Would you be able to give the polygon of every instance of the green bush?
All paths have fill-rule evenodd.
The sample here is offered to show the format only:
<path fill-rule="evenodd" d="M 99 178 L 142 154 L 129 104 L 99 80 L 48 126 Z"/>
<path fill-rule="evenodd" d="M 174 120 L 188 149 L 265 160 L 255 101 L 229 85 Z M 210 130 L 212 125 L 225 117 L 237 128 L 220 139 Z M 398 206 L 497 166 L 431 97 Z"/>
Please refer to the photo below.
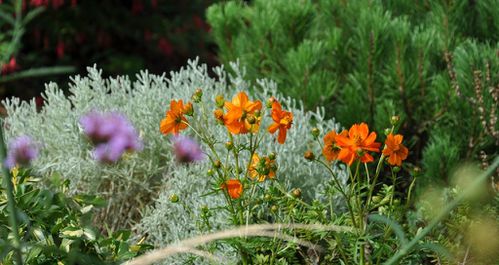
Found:
<path fill-rule="evenodd" d="M 237 0 L 215 4 L 208 9 L 207 15 L 222 63 L 238 59 L 246 66 L 249 78 L 269 77 L 277 82 L 282 93 L 303 99 L 309 110 L 322 105 L 345 126 L 364 120 L 379 131 L 389 127 L 388 117 L 399 114 L 403 121 L 399 129 L 410 141 L 411 161 L 425 170 L 423 183 L 431 179 L 443 180 L 460 159 L 480 159 L 486 164 L 497 152 L 498 137 L 497 114 L 499 82 L 498 38 L 499 34 L 499 8 L 499 1 L 352 1 L 327 0 L 317 1 L 256 0 L 247 5 Z M 442 163 L 438 157 L 445 157 L 449 163 Z"/>
<path fill-rule="evenodd" d="M 19 223 L 19 231 L 12 231 L 8 221 L 10 214 L 5 206 L 7 200 L 5 189 L 0 189 L 0 242 L 0 257 L 5 265 L 14 264 L 13 248 L 11 244 L 14 232 L 19 233 L 22 241 L 21 246 L 23 254 L 22 260 L 26 264 L 60 264 L 119 264 L 144 252 L 149 246 L 140 244 L 132 244 L 128 242 L 131 232 L 124 230 L 118 231 L 105 236 L 92 223 L 92 218 L 96 207 L 101 207 L 105 205 L 105 201 L 99 197 L 81 194 L 68 196 L 69 180 L 63 180 L 58 173 L 51 176 L 39 177 L 32 176 L 29 171 L 14 168 L 12 176 L 14 187 L 14 195 Z M 48 187 L 41 187 L 43 183 Z"/>

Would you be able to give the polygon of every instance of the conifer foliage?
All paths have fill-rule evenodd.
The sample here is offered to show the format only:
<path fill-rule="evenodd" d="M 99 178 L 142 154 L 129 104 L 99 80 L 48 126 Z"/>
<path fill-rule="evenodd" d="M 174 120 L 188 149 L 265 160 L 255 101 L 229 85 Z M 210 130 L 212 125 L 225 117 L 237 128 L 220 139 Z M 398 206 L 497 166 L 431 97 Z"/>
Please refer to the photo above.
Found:
<path fill-rule="evenodd" d="M 497 154 L 496 148 L 498 141 L 497 113 L 499 82 L 499 12 L 497 0 L 473 1 L 351 1 L 330 0 L 313 1 L 255 0 L 248 4 L 232 1 L 216 4 L 208 9 L 207 16 L 223 62 L 239 59 L 247 68 L 248 76 L 254 79 L 264 75 L 278 82 L 283 93 L 302 98 L 310 109 L 323 104 L 345 127 L 362 120 L 380 130 L 389 127 L 387 117 L 396 114 L 401 116 L 400 130 L 410 139 L 412 161 L 423 168 L 427 178 L 443 179 L 459 159 L 479 159 L 486 164 L 490 158 Z"/>

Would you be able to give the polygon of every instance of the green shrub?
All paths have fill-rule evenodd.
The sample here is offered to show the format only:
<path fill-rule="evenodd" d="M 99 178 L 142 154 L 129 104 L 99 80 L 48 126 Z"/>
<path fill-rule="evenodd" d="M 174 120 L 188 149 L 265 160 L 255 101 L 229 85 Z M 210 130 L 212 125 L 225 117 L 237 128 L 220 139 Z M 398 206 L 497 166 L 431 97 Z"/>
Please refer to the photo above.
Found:
<path fill-rule="evenodd" d="M 498 38 L 499 34 L 499 9 L 491 8 L 499 5 L 497 0 L 479 1 L 351 1 L 329 0 L 316 1 L 256 0 L 246 5 L 238 0 L 215 4 L 208 9 L 207 14 L 214 38 L 219 47 L 219 56 L 224 63 L 239 58 L 246 67 L 251 80 L 264 76 L 276 80 L 282 93 L 302 99 L 309 110 L 323 104 L 328 114 L 335 117 L 345 126 L 364 120 L 379 131 L 389 127 L 388 117 L 397 114 L 403 119 L 400 130 L 410 142 L 412 163 L 422 165 L 425 173 L 421 183 L 434 179 L 444 180 L 457 161 L 453 158 L 469 160 L 485 156 L 484 163 L 497 154 L 498 135 L 497 114 L 499 82 Z M 443 163 L 434 157 L 449 157 L 449 163 Z"/>
<path fill-rule="evenodd" d="M 69 180 L 63 180 L 59 174 L 54 174 L 50 176 L 40 177 L 31 176 L 29 171 L 14 168 L 12 176 L 14 187 L 14 196 L 19 223 L 19 233 L 22 241 L 21 246 L 23 254 L 23 263 L 28 264 L 54 264 L 58 263 L 71 264 L 119 264 L 144 252 L 150 246 L 139 244 L 132 244 L 128 242 L 131 232 L 125 230 L 117 231 L 107 236 L 102 235 L 98 228 L 94 227 L 92 223 L 92 216 L 96 207 L 101 207 L 105 205 L 105 201 L 95 196 L 80 194 L 72 196 L 67 196 L 67 190 L 69 186 Z M 12 249 L 11 241 L 13 232 L 8 221 L 10 214 L 6 207 L 0 207 L 0 256 L 3 264 L 15 264 Z M 6 193 L 3 187 L 0 191 L 0 204 L 6 204 Z M 42 189 L 39 183 L 44 183 L 47 187 Z"/>

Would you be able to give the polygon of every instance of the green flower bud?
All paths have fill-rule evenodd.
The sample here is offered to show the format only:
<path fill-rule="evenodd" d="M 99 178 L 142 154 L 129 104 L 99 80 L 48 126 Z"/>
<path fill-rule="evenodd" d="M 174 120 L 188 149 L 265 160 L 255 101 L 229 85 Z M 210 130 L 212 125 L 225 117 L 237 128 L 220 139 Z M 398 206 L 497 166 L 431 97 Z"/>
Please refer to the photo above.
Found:
<path fill-rule="evenodd" d="M 311 131 L 312 136 L 315 138 L 317 138 L 320 134 L 320 130 L 318 128 L 314 127 Z"/>
<path fill-rule="evenodd" d="M 201 100 L 203 93 L 201 89 L 199 88 L 195 90 L 195 91 L 191 97 L 191 98 L 195 103 L 199 103 Z"/>
<path fill-rule="evenodd" d="M 227 149 L 228 150 L 232 150 L 234 146 L 233 142 L 231 141 L 227 141 L 225 145 Z"/>
<path fill-rule="evenodd" d="M 272 205 L 272 206 L 270 210 L 274 213 L 278 211 L 278 207 L 276 205 Z"/>
<path fill-rule="evenodd" d="M 255 124 L 256 122 L 256 118 L 253 116 L 249 116 L 247 119 L 248 123 L 251 124 Z"/>
<path fill-rule="evenodd" d="M 392 168 L 392 169 L 394 173 L 398 173 L 401 169 L 400 167 L 396 166 Z"/>
<path fill-rule="evenodd" d="M 400 116 L 395 115 L 390 118 L 390 122 L 393 126 L 397 125 L 400 120 Z"/>
<path fill-rule="evenodd" d="M 219 168 L 220 168 L 222 164 L 220 160 L 217 160 L 215 161 L 213 166 L 218 169 Z"/>
<path fill-rule="evenodd" d="M 292 194 L 295 198 L 297 198 L 301 197 L 301 195 L 302 193 L 300 188 L 295 188 L 297 189 L 293 189 Z"/>
<path fill-rule="evenodd" d="M 217 95 L 215 98 L 215 102 L 217 107 L 219 108 L 223 108 L 225 103 L 225 99 L 224 99 L 223 95 Z"/>
<path fill-rule="evenodd" d="M 269 154 L 268 158 L 271 160 L 275 160 L 276 158 L 276 154 L 277 153 L 273 152 Z"/>
<path fill-rule="evenodd" d="M 384 131 L 384 133 L 387 137 L 391 132 L 391 129 L 390 128 L 386 128 Z"/>
<path fill-rule="evenodd" d="M 178 195 L 174 194 L 171 194 L 169 197 L 170 202 L 175 203 L 176 203 L 180 200 L 179 199 Z"/>

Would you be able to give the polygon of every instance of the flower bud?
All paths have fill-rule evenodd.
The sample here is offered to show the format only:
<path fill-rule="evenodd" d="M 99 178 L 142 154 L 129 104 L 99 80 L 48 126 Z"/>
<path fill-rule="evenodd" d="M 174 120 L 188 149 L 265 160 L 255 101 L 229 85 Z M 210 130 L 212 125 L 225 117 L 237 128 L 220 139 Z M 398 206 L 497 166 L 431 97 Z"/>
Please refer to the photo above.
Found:
<path fill-rule="evenodd" d="M 275 96 L 274 98 L 273 96 L 269 98 L 266 103 L 267 108 L 272 108 L 272 104 L 276 101 Z"/>
<path fill-rule="evenodd" d="M 362 157 L 364 154 L 364 150 L 362 148 L 358 148 L 357 147 L 356 152 L 359 157 Z"/>
<path fill-rule="evenodd" d="M 225 99 L 224 99 L 223 95 L 217 95 L 215 98 L 215 102 L 217 107 L 219 108 L 223 108 L 225 103 Z"/>
<path fill-rule="evenodd" d="M 391 133 L 391 129 L 390 128 L 386 128 L 385 130 L 384 128 L 384 132 L 385 136 L 387 136 Z"/>
<path fill-rule="evenodd" d="M 255 124 L 256 122 L 256 118 L 253 116 L 249 116 L 247 119 L 248 123 L 251 124 Z"/>
<path fill-rule="evenodd" d="M 274 213 L 278 211 L 278 207 L 276 205 L 272 205 L 270 210 Z"/>
<path fill-rule="evenodd" d="M 400 167 L 396 166 L 392 168 L 392 169 L 394 173 L 398 173 L 401 169 Z"/>
<path fill-rule="evenodd" d="M 209 212 L 209 207 L 206 205 L 202 205 L 201 210 L 202 213 L 205 214 Z"/>
<path fill-rule="evenodd" d="M 317 138 L 320 134 L 320 130 L 318 128 L 314 127 L 311 131 L 312 136 L 315 138 Z"/>
<path fill-rule="evenodd" d="M 307 160 L 311 161 L 315 160 L 315 156 L 313 152 L 309 150 L 304 153 L 304 158 Z"/>
<path fill-rule="evenodd" d="M 222 109 L 217 109 L 214 111 L 214 115 L 217 120 L 218 123 L 223 124 L 224 124 L 224 118 L 223 116 L 224 114 Z"/>
<path fill-rule="evenodd" d="M 219 168 L 220 168 L 222 164 L 220 160 L 216 160 L 214 163 L 214 167 L 218 169 Z"/>
<path fill-rule="evenodd" d="M 414 175 L 419 175 L 421 172 L 421 168 L 416 166 L 413 168 L 413 171 Z"/>
<path fill-rule="evenodd" d="M 225 145 L 227 149 L 228 150 L 232 150 L 234 146 L 233 142 L 231 141 L 227 141 L 225 144 Z"/>
<path fill-rule="evenodd" d="M 396 115 L 395 115 L 390 118 L 390 122 L 393 126 L 397 125 L 400 120 L 400 116 Z"/>
<path fill-rule="evenodd" d="M 213 176 L 214 175 L 214 171 L 212 169 L 208 169 L 207 174 L 209 176 Z"/>
<path fill-rule="evenodd" d="M 264 200 L 269 201 L 273 198 L 272 197 L 270 194 L 266 194 L 265 193 Z"/>
<path fill-rule="evenodd" d="M 176 203 L 180 200 L 179 199 L 178 195 L 174 194 L 171 194 L 169 197 L 170 202 L 175 203 Z"/>
<path fill-rule="evenodd" d="M 271 160 L 275 160 L 276 158 L 276 153 L 275 152 L 271 152 L 268 156 L 269 159 Z"/>
<path fill-rule="evenodd" d="M 297 189 L 293 189 L 292 194 L 295 198 L 297 198 L 301 197 L 301 195 L 302 193 L 300 188 L 295 188 Z"/>
<path fill-rule="evenodd" d="M 201 89 L 199 88 L 197 89 L 196 89 L 191 98 L 195 103 L 199 103 L 201 100 L 203 93 Z"/>
<path fill-rule="evenodd" d="M 256 110 L 254 113 L 254 115 L 257 119 L 258 118 L 261 116 L 261 111 L 260 110 Z"/>
<path fill-rule="evenodd" d="M 372 201 L 375 203 L 379 203 L 381 200 L 382 199 L 378 196 L 376 195 L 372 197 Z"/>
<path fill-rule="evenodd" d="M 185 115 L 192 116 L 194 112 L 192 103 L 190 102 L 188 102 L 184 107 L 183 112 Z"/>

